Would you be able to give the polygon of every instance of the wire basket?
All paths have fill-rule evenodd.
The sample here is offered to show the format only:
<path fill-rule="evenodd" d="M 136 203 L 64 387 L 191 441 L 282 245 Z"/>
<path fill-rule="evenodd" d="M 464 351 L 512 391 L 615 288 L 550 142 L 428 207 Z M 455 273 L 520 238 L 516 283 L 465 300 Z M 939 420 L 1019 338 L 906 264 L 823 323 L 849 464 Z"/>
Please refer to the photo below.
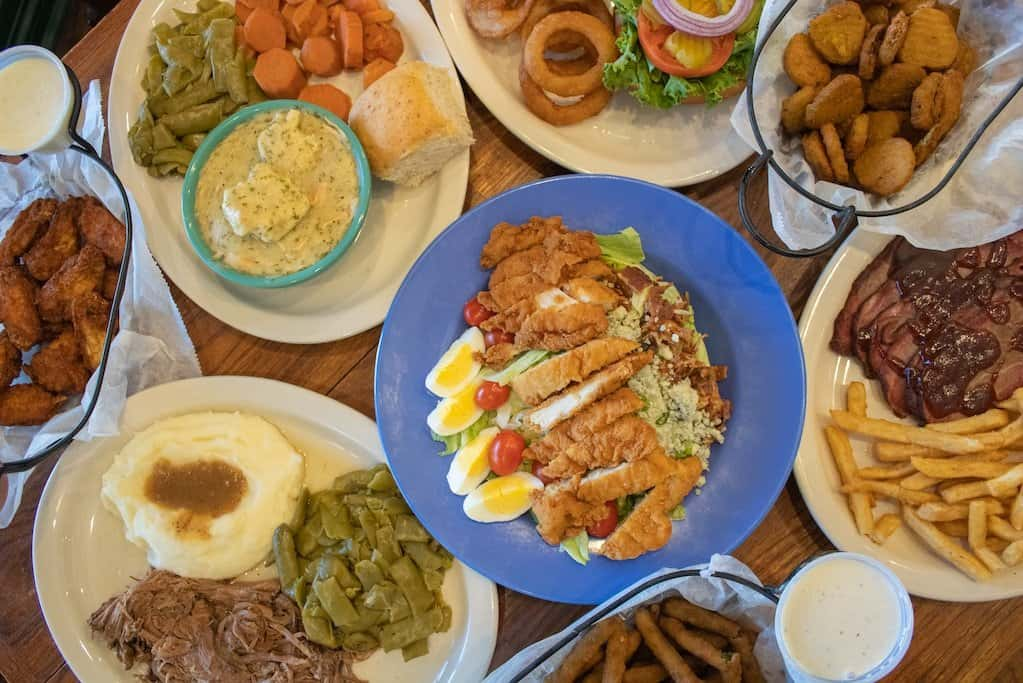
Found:
<path fill-rule="evenodd" d="M 783 20 L 799 0 L 790 0 L 773 20 L 755 49 L 747 78 L 746 95 L 747 114 L 758 149 L 758 156 L 744 173 L 740 181 L 738 193 L 738 209 L 743 226 L 757 242 L 772 252 L 789 257 L 812 257 L 828 251 L 842 243 L 857 224 L 857 218 L 883 218 L 908 212 L 922 205 L 942 191 L 960 168 L 985 132 L 993 122 L 1023 88 L 1023 76 L 1018 80 L 1007 94 L 994 108 L 973 133 L 948 170 L 935 186 L 917 199 L 895 208 L 880 210 L 860 210 L 854 205 L 839 205 L 822 198 L 804 187 L 787 173 L 774 157 L 774 150 L 769 148 L 765 142 L 756 116 L 754 87 L 756 70 L 763 50 Z M 747 197 L 750 184 L 768 165 L 788 186 L 813 203 L 835 212 L 837 221 L 835 234 L 821 245 L 809 249 L 795 250 L 776 243 L 764 235 L 754 222 L 747 204 Z"/>

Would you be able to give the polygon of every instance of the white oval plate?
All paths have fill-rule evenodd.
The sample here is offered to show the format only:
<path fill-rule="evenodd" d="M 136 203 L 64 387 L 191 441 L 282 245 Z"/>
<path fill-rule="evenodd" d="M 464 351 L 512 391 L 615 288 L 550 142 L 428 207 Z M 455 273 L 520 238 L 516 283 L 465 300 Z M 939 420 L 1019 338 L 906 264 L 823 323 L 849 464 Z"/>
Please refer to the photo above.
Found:
<path fill-rule="evenodd" d="M 577 172 L 622 175 L 670 187 L 684 186 L 712 179 L 733 168 L 753 153 L 729 124 L 733 100 L 726 101 L 711 109 L 702 104 L 679 106 L 667 111 L 643 105 L 626 93 L 616 93 L 607 108 L 597 116 L 572 126 L 556 127 L 545 122 L 529 111 L 521 94 L 517 76 L 521 53 L 521 42 L 516 33 L 504 39 L 491 40 L 478 37 L 467 22 L 463 0 L 431 0 L 434 16 L 457 67 L 475 93 L 500 122 L 521 140 L 548 159 Z"/>
<path fill-rule="evenodd" d="M 999 572 L 988 582 L 975 582 L 934 553 L 908 529 L 900 528 L 882 547 L 859 535 L 844 495 L 838 492 L 839 478 L 822 431 L 830 422 L 829 409 L 845 409 L 845 388 L 850 381 L 863 381 L 867 388 L 869 414 L 874 417 L 897 419 L 887 406 L 876 380 L 866 379 L 858 361 L 835 353 L 829 347 L 835 317 L 843 306 L 854 279 L 892 237 L 860 230 L 856 231 L 834 255 L 817 282 L 800 320 L 799 331 L 803 343 L 808 380 L 806 420 L 794 470 L 802 495 L 816 523 L 839 550 L 865 554 L 885 563 L 901 580 L 912 595 L 936 600 L 970 602 L 1004 599 L 1023 595 L 1023 575 L 1019 568 Z M 863 441 L 853 438 L 854 452 L 861 465 L 871 461 Z"/>
<path fill-rule="evenodd" d="M 75 675 L 85 683 L 135 683 L 134 673 L 125 671 L 112 651 L 91 635 L 86 620 L 105 600 L 131 586 L 134 577 L 144 576 L 148 567 L 144 551 L 125 540 L 122 521 L 104 507 L 100 499 L 101 478 L 117 451 L 135 432 L 162 418 L 202 410 L 243 411 L 263 416 L 278 427 L 307 456 L 307 481 L 313 490 L 324 488 L 341 472 L 385 462 L 375 423 L 356 411 L 329 398 L 298 387 L 266 379 L 243 377 L 205 377 L 159 385 L 129 398 L 121 419 L 119 436 L 72 443 L 47 481 L 38 509 L 33 534 L 33 565 L 35 584 L 44 617 L 56 643 Z M 443 592 L 454 613 L 450 631 L 430 636 L 430 654 L 405 664 L 399 651 L 376 654 L 356 666 L 356 674 L 375 683 L 384 681 L 451 682 L 483 680 L 496 642 L 498 605 L 495 584 L 456 561 L 446 577 Z"/>
<path fill-rule="evenodd" d="M 112 73 L 108 111 L 113 167 L 135 196 L 146 228 L 148 245 L 158 263 L 179 288 L 202 308 L 230 326 L 261 338 L 290 343 L 318 343 L 347 337 L 380 324 L 407 270 L 434 237 L 462 212 L 468 177 L 469 154 L 467 150 L 416 189 L 404 188 L 375 179 L 368 217 L 356 242 L 332 268 L 305 283 L 278 290 L 250 288 L 230 283 L 208 269 L 191 248 L 185 233 L 180 210 L 181 178 L 153 178 L 133 161 L 126 137 L 144 97 L 140 83 L 152 26 L 162 21 L 174 21 L 173 7 L 192 10 L 196 0 L 141 0 L 122 37 Z M 387 0 L 405 40 L 404 60 L 417 59 L 450 69 L 460 94 L 461 87 L 442 39 L 419 0 Z M 335 83 L 353 97 L 361 91 L 361 72 L 343 74 L 332 79 L 311 79 Z"/>

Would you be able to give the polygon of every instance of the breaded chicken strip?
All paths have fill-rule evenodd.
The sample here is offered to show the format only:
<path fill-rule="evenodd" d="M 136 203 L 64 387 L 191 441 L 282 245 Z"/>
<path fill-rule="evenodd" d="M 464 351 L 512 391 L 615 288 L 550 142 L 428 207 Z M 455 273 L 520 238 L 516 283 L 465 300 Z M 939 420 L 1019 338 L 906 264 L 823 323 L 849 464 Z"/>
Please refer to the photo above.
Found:
<path fill-rule="evenodd" d="M 54 415 L 66 399 L 62 396 L 55 396 L 39 386 L 32 384 L 18 384 L 10 387 L 0 393 L 0 425 L 10 426 L 17 425 L 36 425 L 44 423 Z"/>
<path fill-rule="evenodd" d="M 583 474 L 589 470 L 614 466 L 624 462 L 631 462 L 646 457 L 661 447 L 655 429 L 647 422 L 636 416 L 626 416 L 605 428 L 592 434 L 588 438 L 574 442 L 549 464 L 544 469 L 544 475 L 553 478 L 562 478 L 576 474 Z"/>
<path fill-rule="evenodd" d="M 532 273 L 510 277 L 489 290 L 488 303 L 483 304 L 489 309 L 500 313 L 511 308 L 524 299 L 528 299 L 550 288 L 550 284 L 544 281 L 540 276 Z"/>
<path fill-rule="evenodd" d="M 122 259 L 126 241 L 125 226 L 95 197 L 88 196 L 81 198 L 81 208 L 78 223 L 82 236 L 86 242 L 94 245 L 102 251 L 108 263 L 113 266 L 119 266 Z"/>
<path fill-rule="evenodd" d="M 534 274 L 550 284 L 554 285 L 562 281 L 564 272 L 570 267 L 587 259 L 568 251 L 560 250 L 549 250 L 540 245 L 526 250 L 513 254 L 499 264 L 493 271 L 488 283 L 488 288 L 493 288 L 513 278 L 530 274 Z"/>
<path fill-rule="evenodd" d="M 108 324 L 111 304 L 96 293 L 90 292 L 72 301 L 72 317 L 75 335 L 78 341 L 82 359 L 86 367 L 90 370 L 95 370 L 100 362 Z"/>
<path fill-rule="evenodd" d="M 90 375 L 82 362 L 78 339 L 73 330 L 68 329 L 55 339 L 44 345 L 33 357 L 31 362 L 25 366 L 25 371 L 34 382 L 48 391 L 60 394 L 74 394 L 83 392 Z"/>
<path fill-rule="evenodd" d="M 42 333 L 41 322 L 36 306 L 37 286 L 24 272 L 19 266 L 0 267 L 0 321 L 4 324 L 6 332 L 10 340 L 17 348 L 26 351 L 39 341 Z"/>
<path fill-rule="evenodd" d="M 622 417 L 639 411 L 643 406 L 643 400 L 629 388 L 625 387 L 613 392 L 605 398 L 583 409 L 571 419 L 558 425 L 543 438 L 533 441 L 524 455 L 525 459 L 537 460 L 543 463 L 549 463 L 575 442 L 584 440 L 593 433 L 611 424 Z"/>
<path fill-rule="evenodd" d="M 603 369 L 582 382 L 572 386 L 538 406 L 526 412 L 523 416 L 523 425 L 526 430 L 544 435 L 557 425 L 574 416 L 583 409 L 620 388 L 640 369 L 650 362 L 653 353 L 648 351 L 635 353 Z"/>
<path fill-rule="evenodd" d="M 614 271 L 604 262 L 598 258 L 594 258 L 580 263 L 570 267 L 564 275 L 567 279 L 584 278 L 589 278 L 597 280 L 609 279 L 614 276 Z"/>
<path fill-rule="evenodd" d="M 552 545 L 557 545 L 567 538 L 577 535 L 582 529 L 602 519 L 606 513 L 605 505 L 597 505 L 579 500 L 575 493 L 579 483 L 579 477 L 550 484 L 538 491 L 534 491 L 531 496 L 533 505 L 532 510 L 538 521 L 536 530 L 546 542 Z"/>
<path fill-rule="evenodd" d="M 494 369 L 500 369 L 504 367 L 520 354 L 527 350 L 512 343 L 506 343 L 502 342 L 486 348 L 483 354 L 483 362 L 486 367 Z"/>
<path fill-rule="evenodd" d="M 622 297 L 612 289 L 594 279 L 586 277 L 577 277 L 569 280 L 562 285 L 562 289 L 569 295 L 581 302 L 601 305 L 606 312 L 616 307 L 621 303 Z"/>
<path fill-rule="evenodd" d="M 672 473 L 674 469 L 673 460 L 664 452 L 663 448 L 659 448 L 646 457 L 636 461 L 623 463 L 617 466 L 590 471 L 580 482 L 578 495 L 581 500 L 593 503 L 601 503 L 627 495 L 643 492 L 655 486 Z"/>
<path fill-rule="evenodd" d="M 0 391 L 9 386 L 13 380 L 17 378 L 21 372 L 21 365 L 22 359 L 20 350 L 9 340 L 6 330 L 0 333 Z"/>
<path fill-rule="evenodd" d="M 672 529 L 669 514 L 693 488 L 700 477 L 702 466 L 698 458 L 691 457 L 674 461 L 675 473 L 653 488 L 607 538 L 598 553 L 610 559 L 617 560 L 632 559 L 648 552 L 660 549 L 670 540 Z"/>
<path fill-rule="evenodd" d="M 79 248 L 79 237 L 75 218 L 81 205 L 81 198 L 71 198 L 61 203 L 57 208 L 46 230 L 23 256 L 24 263 L 30 275 L 40 282 L 50 279 L 66 261 L 77 253 Z"/>
<path fill-rule="evenodd" d="M 512 381 L 512 388 L 529 406 L 536 406 L 549 396 L 574 382 L 581 381 L 593 373 L 612 363 L 621 359 L 638 348 L 638 344 L 629 340 L 613 337 L 607 337 L 589 341 L 583 345 L 551 358 L 531 368 Z"/>
<path fill-rule="evenodd" d="M 493 228 L 489 239 L 482 249 L 480 261 L 481 268 L 490 269 L 512 254 L 542 244 L 549 235 L 566 232 L 560 217 L 550 217 L 546 218 L 534 217 L 520 227 L 502 222 Z"/>
<path fill-rule="evenodd" d="M 570 349 L 603 335 L 607 331 L 608 325 L 607 315 L 602 307 L 596 304 L 575 303 L 562 307 L 537 310 L 526 319 L 515 336 L 515 342 L 524 348 L 558 351 Z"/>
<path fill-rule="evenodd" d="M 57 200 L 49 198 L 35 200 L 19 214 L 8 230 L 0 241 L 0 266 L 10 266 L 15 264 L 15 260 L 27 251 L 40 233 L 48 226 L 58 206 Z"/>
<path fill-rule="evenodd" d="M 76 299 L 98 289 L 102 284 L 105 268 L 105 261 L 102 252 L 95 246 L 87 244 L 73 259 L 69 259 L 43 286 L 38 295 L 39 314 L 45 320 L 53 322 L 71 319 L 71 303 Z"/>

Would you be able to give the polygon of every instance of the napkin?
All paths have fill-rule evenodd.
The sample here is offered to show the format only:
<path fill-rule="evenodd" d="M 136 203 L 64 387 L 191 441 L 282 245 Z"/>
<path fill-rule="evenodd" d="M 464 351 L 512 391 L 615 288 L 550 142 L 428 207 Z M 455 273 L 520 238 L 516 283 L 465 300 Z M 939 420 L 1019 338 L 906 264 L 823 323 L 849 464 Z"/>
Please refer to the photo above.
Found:
<path fill-rule="evenodd" d="M 805 31 L 810 19 L 823 10 L 819 2 L 797 2 L 765 46 L 753 79 L 756 116 L 767 147 L 790 176 L 818 196 L 839 205 L 855 204 L 861 210 L 885 210 L 905 205 L 931 191 L 945 175 L 976 130 L 1023 75 L 1023 2 L 996 0 L 951 1 L 961 9 L 959 32 L 978 53 L 978 67 L 966 80 L 962 116 L 928 161 L 918 168 L 905 188 L 887 199 L 829 182 L 816 181 L 803 157 L 800 137 L 783 134 L 780 122 L 781 101 L 796 89 L 782 69 L 782 52 L 793 34 Z M 979 244 L 1009 235 L 1023 227 L 1023 203 L 1019 203 L 1019 189 L 1023 184 L 1023 95 L 1019 96 L 1001 113 L 942 192 L 918 208 L 895 216 L 859 219 L 859 227 L 869 231 L 903 236 L 919 247 L 944 250 Z M 768 180 L 771 217 L 776 234 L 791 248 L 809 248 L 825 242 L 835 232 L 830 220 L 833 213 L 805 199 L 770 171 Z M 747 112 L 747 96 L 744 91 L 731 115 L 732 126 L 743 140 L 758 150 Z M 758 43 L 788 0 L 767 0 L 760 23 Z"/>
<path fill-rule="evenodd" d="M 147 247 L 141 215 L 129 193 L 134 230 L 131 256 L 124 295 L 120 305 L 120 331 L 112 343 L 104 383 L 95 409 L 87 425 L 75 438 L 82 441 L 117 434 L 119 420 L 126 398 L 152 385 L 200 375 L 201 371 L 195 350 L 168 288 Z M 4 234 L 21 210 L 37 198 L 51 196 L 62 199 L 74 195 L 90 194 L 98 197 L 114 215 L 123 220 L 123 206 L 116 186 L 100 165 L 78 153 L 69 150 L 55 155 L 34 155 L 16 165 L 0 164 L 0 235 Z M 68 432 L 80 419 L 88 400 L 96 390 L 96 379 L 93 375 L 82 397 L 41 427 L 11 427 L 0 429 L 0 460 L 13 461 L 34 453 Z M 85 93 L 78 132 L 97 149 L 101 149 L 105 130 L 99 81 L 92 81 Z M 7 500 L 0 510 L 0 528 L 9 525 L 20 503 L 23 486 L 31 472 L 10 475 Z M 15 383 L 28 380 L 23 374 Z"/>
<path fill-rule="evenodd" d="M 709 576 L 714 572 L 727 572 L 761 585 L 755 574 L 747 566 L 730 556 L 714 555 L 707 565 L 699 565 L 689 568 L 701 570 L 700 576 L 687 577 L 664 582 L 639 593 L 612 613 L 629 619 L 638 607 L 678 595 L 695 604 L 717 612 L 747 627 L 753 627 L 761 632 L 753 650 L 766 680 L 770 683 L 786 681 L 784 666 L 773 628 L 776 605 L 765 597 L 744 586 Z M 525 648 L 488 676 L 483 683 L 505 683 L 521 673 L 525 666 L 544 652 L 563 635 L 563 631 Z M 523 683 L 541 683 L 573 648 L 578 639 L 573 639 L 523 679 Z M 642 579 L 569 625 L 565 631 L 573 630 L 603 608 L 641 583 L 675 570 L 663 569 Z"/>

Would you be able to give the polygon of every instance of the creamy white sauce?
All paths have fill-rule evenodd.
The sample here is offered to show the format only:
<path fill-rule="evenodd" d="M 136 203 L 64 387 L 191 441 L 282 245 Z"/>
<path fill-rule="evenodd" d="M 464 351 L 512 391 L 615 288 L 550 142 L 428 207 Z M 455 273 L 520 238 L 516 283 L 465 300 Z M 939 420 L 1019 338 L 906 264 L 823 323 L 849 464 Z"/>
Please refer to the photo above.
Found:
<path fill-rule="evenodd" d="M 204 237 L 217 258 L 235 270 L 256 275 L 277 276 L 295 272 L 315 263 L 340 241 L 348 229 L 358 200 L 359 187 L 354 158 L 343 134 L 330 123 L 315 115 L 295 109 L 260 115 L 237 127 L 217 146 L 202 169 L 196 191 L 196 214 Z"/>
<path fill-rule="evenodd" d="M 839 557 L 818 563 L 801 572 L 787 588 L 782 607 L 780 634 L 791 657 L 806 673 L 821 678 L 838 681 L 858 678 L 880 664 L 893 650 L 897 644 L 901 622 L 899 597 L 888 578 L 874 567 L 854 559 Z"/>
<path fill-rule="evenodd" d="M 65 76 L 53 62 L 41 57 L 28 57 L 12 62 L 0 71 L 0 101 L 3 113 L 0 117 L 0 148 L 10 153 L 27 153 L 45 144 L 54 135 L 56 125 L 63 119 L 70 105 L 70 101 L 65 101 Z"/>

